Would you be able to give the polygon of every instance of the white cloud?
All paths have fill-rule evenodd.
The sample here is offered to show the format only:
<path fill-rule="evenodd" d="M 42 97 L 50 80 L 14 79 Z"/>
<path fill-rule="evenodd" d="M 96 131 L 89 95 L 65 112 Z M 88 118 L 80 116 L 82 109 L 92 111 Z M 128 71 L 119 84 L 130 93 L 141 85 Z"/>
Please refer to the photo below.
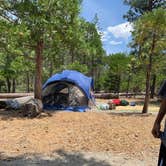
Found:
<path fill-rule="evenodd" d="M 109 42 L 109 44 L 114 45 L 118 45 L 122 44 L 122 41 L 113 41 L 113 40 Z"/>
<path fill-rule="evenodd" d="M 112 35 L 116 38 L 122 38 L 127 39 L 131 36 L 131 32 L 133 29 L 132 24 L 128 22 L 126 22 L 124 23 L 113 26 L 109 26 L 107 29 L 107 32 L 112 33 Z"/>

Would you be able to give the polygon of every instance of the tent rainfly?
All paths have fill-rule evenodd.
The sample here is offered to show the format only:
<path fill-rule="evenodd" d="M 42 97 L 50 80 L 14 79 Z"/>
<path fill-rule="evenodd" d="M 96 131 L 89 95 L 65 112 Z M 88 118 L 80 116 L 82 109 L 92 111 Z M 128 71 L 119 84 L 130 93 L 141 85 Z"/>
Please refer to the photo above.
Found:
<path fill-rule="evenodd" d="M 58 73 L 49 78 L 43 86 L 42 97 L 42 98 L 44 109 L 53 110 L 65 110 L 83 112 L 88 108 L 90 103 L 94 103 L 94 97 L 92 92 L 94 88 L 93 79 L 90 77 L 88 77 L 77 71 L 71 70 L 65 70 L 60 73 Z"/>

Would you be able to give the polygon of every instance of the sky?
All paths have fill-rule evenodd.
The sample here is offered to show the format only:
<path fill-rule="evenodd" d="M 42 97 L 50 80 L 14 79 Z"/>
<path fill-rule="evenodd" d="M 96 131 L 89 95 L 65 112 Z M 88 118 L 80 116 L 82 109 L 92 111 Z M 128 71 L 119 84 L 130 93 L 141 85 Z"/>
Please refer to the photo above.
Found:
<path fill-rule="evenodd" d="M 129 52 L 128 44 L 131 39 L 131 34 L 132 28 L 131 24 L 124 19 L 123 20 L 123 15 L 128 11 L 129 7 L 123 4 L 123 0 L 83 0 L 83 2 L 81 10 L 81 17 L 85 18 L 86 20 L 91 22 L 96 14 L 98 15 L 99 21 L 98 25 L 99 27 L 99 31 L 101 31 L 103 35 L 102 38 L 103 47 L 106 51 L 107 54 L 109 54 L 121 52 Z"/>

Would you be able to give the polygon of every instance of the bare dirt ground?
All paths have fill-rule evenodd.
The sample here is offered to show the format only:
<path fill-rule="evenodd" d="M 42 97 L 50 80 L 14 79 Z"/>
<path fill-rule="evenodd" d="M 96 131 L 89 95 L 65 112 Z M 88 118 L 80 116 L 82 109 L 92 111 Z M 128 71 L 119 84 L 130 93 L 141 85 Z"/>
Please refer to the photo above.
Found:
<path fill-rule="evenodd" d="M 12 112 L 0 110 L 0 165 L 22 166 L 23 165 L 35 165 L 65 166 L 63 165 L 72 166 L 129 166 L 155 166 L 157 162 L 158 151 L 160 142 L 158 139 L 154 139 L 151 134 L 151 130 L 156 114 L 149 114 L 143 115 L 138 113 L 140 105 L 137 112 L 131 111 L 131 105 L 127 107 L 117 107 L 115 111 L 109 112 L 101 112 L 103 111 L 81 113 L 69 112 L 54 112 L 48 114 L 44 113 L 40 117 L 32 119 L 23 118 Z M 150 106 L 151 111 L 158 110 L 159 106 Z M 127 109 L 122 113 L 121 111 Z"/>

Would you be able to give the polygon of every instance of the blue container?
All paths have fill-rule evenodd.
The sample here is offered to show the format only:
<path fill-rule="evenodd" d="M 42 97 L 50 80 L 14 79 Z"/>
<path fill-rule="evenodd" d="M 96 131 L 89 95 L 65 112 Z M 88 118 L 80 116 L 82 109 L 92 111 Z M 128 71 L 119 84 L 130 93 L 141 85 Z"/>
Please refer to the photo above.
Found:
<path fill-rule="evenodd" d="M 130 102 L 130 106 L 136 106 L 136 103 L 134 102 Z"/>

